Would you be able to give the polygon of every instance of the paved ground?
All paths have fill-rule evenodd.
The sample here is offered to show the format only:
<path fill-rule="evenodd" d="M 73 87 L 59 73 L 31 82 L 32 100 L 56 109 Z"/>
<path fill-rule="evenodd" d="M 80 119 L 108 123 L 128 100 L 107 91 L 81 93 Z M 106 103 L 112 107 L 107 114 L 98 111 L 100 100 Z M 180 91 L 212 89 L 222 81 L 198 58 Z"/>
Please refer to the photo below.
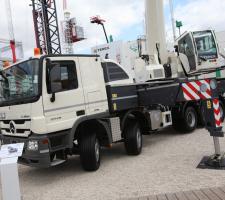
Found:
<path fill-rule="evenodd" d="M 212 154 L 214 152 L 213 145 L 213 140 L 205 130 L 198 130 L 192 134 L 184 135 L 177 134 L 171 128 L 158 133 L 144 138 L 144 144 L 143 153 L 137 157 L 130 157 L 126 155 L 122 144 L 115 145 L 112 149 L 107 149 L 103 150 L 102 161 L 101 167 L 98 172 L 90 173 L 85 172 L 80 168 L 79 157 L 73 157 L 65 164 L 59 167 L 48 169 L 35 169 L 19 165 L 19 171 L 23 200 L 45 200 L 52 199 L 56 200 L 93 199 L 122 199 L 132 197 L 136 197 L 193 190 L 204 188 L 225 186 L 225 171 L 195 169 L 203 156 Z M 225 140 L 221 139 L 221 148 L 225 150 Z"/>
<path fill-rule="evenodd" d="M 137 198 L 133 198 L 129 200 L 225 200 L 225 187 L 219 187 L 217 188 L 208 188 L 199 190 L 180 192 L 176 193 L 164 194 L 148 196 Z"/>

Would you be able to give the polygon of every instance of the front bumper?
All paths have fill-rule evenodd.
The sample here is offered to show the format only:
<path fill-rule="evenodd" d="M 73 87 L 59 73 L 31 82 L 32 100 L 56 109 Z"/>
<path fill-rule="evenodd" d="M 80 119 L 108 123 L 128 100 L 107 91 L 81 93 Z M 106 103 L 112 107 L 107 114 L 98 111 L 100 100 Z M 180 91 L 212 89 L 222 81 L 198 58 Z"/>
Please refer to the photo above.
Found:
<path fill-rule="evenodd" d="M 18 161 L 21 165 L 22 164 L 34 167 L 43 168 L 47 168 L 53 166 L 53 161 L 51 158 L 51 156 L 60 151 L 64 150 L 69 147 L 68 146 L 65 141 L 66 141 L 67 135 L 66 133 L 62 134 L 42 135 L 33 134 L 27 138 L 15 137 L 1 135 L 0 138 L 3 144 L 22 143 L 24 143 L 24 148 L 23 153 L 21 157 L 19 157 Z M 38 141 L 38 150 L 36 151 L 31 151 L 27 149 L 28 142 L 32 140 L 33 141 Z"/>

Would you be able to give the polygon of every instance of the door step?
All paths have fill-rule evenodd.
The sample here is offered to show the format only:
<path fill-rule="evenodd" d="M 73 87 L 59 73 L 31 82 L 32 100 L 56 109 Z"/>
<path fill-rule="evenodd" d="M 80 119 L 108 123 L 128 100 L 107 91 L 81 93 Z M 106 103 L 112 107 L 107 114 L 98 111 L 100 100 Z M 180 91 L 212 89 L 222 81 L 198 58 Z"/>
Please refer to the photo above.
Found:
<path fill-rule="evenodd" d="M 56 166 L 61 164 L 65 162 L 66 162 L 66 160 L 56 159 L 51 162 L 51 166 Z"/>

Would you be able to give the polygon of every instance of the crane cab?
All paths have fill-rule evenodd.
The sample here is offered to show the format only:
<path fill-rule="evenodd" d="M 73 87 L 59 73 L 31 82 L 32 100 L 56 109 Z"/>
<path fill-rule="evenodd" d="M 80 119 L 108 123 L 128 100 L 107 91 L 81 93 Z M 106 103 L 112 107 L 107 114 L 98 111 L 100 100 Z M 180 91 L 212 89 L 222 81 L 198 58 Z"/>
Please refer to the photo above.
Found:
<path fill-rule="evenodd" d="M 215 34 L 213 30 L 203 30 L 205 31 L 187 32 L 186 32 L 178 38 L 176 42 L 178 47 L 177 49 L 178 53 L 183 54 L 186 56 L 189 63 L 190 69 L 190 71 L 195 71 L 205 69 L 216 68 L 220 66 L 219 59 L 219 50 L 218 45 L 216 42 L 216 38 Z"/>

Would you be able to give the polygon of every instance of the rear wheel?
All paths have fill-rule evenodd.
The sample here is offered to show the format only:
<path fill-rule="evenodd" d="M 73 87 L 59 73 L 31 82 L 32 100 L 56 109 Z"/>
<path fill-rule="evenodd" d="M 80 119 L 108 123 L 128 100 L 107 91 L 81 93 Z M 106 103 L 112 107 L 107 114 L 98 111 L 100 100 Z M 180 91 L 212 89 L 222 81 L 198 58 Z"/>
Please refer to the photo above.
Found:
<path fill-rule="evenodd" d="M 87 171 L 95 171 L 99 168 L 100 164 L 100 144 L 98 139 L 96 136 L 96 134 L 85 134 L 80 140 L 80 158 L 83 169 Z"/>
<path fill-rule="evenodd" d="M 135 120 L 130 120 L 127 124 L 124 131 L 124 136 L 125 148 L 128 155 L 139 155 L 141 153 L 142 149 L 142 136 L 141 129 L 139 123 Z"/>
<path fill-rule="evenodd" d="M 173 125 L 174 129 L 178 131 L 179 132 L 188 133 L 192 132 L 196 129 L 198 120 L 197 119 L 197 114 L 194 108 L 195 107 L 190 106 L 186 108 L 184 113 L 182 117 L 182 114 L 177 112 L 173 112 Z"/>

